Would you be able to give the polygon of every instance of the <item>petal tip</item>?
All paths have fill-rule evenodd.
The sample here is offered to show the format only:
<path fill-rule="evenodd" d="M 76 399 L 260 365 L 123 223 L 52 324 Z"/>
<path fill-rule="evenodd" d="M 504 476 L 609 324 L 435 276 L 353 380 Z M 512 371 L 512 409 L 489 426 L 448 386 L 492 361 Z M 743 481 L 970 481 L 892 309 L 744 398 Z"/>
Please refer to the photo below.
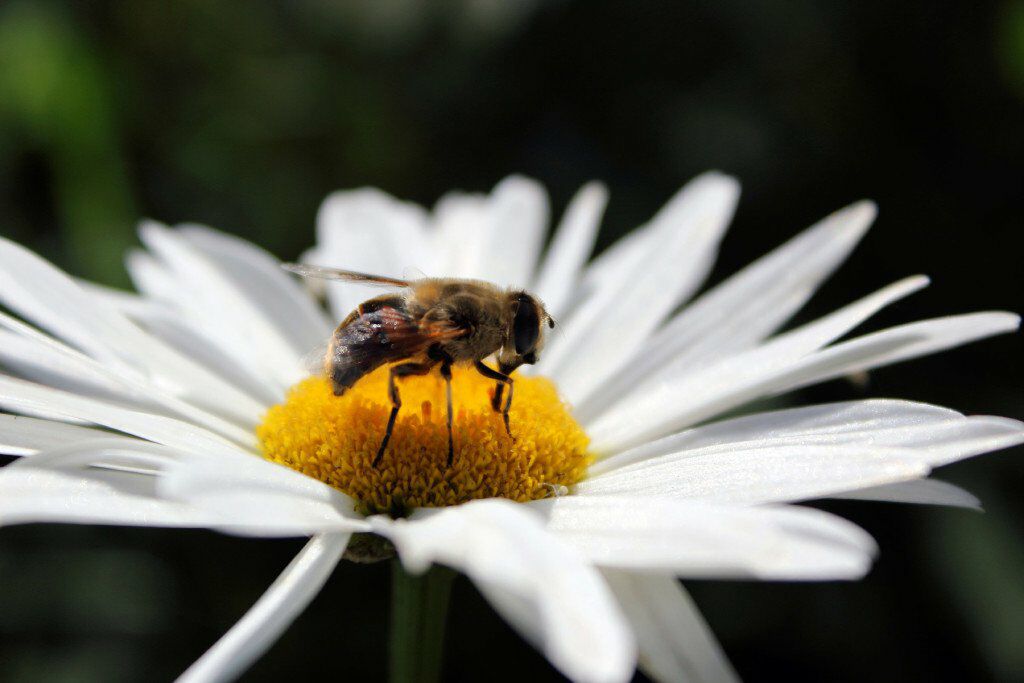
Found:
<path fill-rule="evenodd" d="M 843 218 L 842 227 L 847 229 L 851 229 L 858 233 L 866 231 L 873 223 L 877 217 L 878 211 L 878 206 L 873 200 L 863 199 L 850 204 L 836 213 Z"/>
<path fill-rule="evenodd" d="M 991 312 L 978 314 L 987 317 L 992 321 L 993 334 L 1000 333 L 1008 333 L 1018 331 L 1021 325 L 1021 315 L 1007 311 L 993 311 Z"/>
<path fill-rule="evenodd" d="M 169 230 L 168 226 L 161 222 L 154 219 L 144 218 L 138 222 L 137 233 L 144 242 L 148 236 L 165 232 Z"/>
<path fill-rule="evenodd" d="M 738 197 L 741 191 L 741 184 L 738 178 L 718 170 L 712 170 L 698 177 L 699 180 L 705 180 L 709 182 L 714 182 L 722 191 Z"/>
<path fill-rule="evenodd" d="M 545 195 L 545 190 L 542 184 L 538 181 L 523 174 L 515 173 L 507 176 L 498 182 L 493 189 L 493 195 L 501 195 L 507 193 L 527 193 L 531 195 Z"/>
<path fill-rule="evenodd" d="M 591 180 L 586 183 L 580 188 L 579 193 L 587 198 L 591 201 L 606 203 L 609 196 L 609 190 L 607 185 L 601 180 Z"/>

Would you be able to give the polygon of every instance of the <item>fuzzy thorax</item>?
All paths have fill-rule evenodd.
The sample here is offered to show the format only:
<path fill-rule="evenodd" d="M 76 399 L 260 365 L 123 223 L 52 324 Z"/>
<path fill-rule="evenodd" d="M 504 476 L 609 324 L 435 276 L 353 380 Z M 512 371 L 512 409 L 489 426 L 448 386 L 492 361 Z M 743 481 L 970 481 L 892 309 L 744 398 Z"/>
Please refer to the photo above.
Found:
<path fill-rule="evenodd" d="M 588 438 L 559 397 L 554 385 L 545 378 L 517 377 L 510 419 L 513 440 L 508 437 L 500 414 L 491 409 L 494 381 L 483 378 L 473 368 L 453 367 L 454 460 L 450 469 L 447 465 L 448 440 L 444 382 L 438 375 L 406 377 L 398 382 L 403 404 L 384 458 L 376 469 L 372 464 L 380 444 L 391 407 L 387 390 L 388 368 L 382 368 L 366 376 L 341 397 L 334 396 L 326 379 L 309 377 L 290 389 L 285 402 L 270 409 L 257 431 L 264 457 L 327 483 L 354 498 L 361 512 L 405 515 L 411 508 L 455 505 L 472 499 L 502 497 L 521 502 L 544 498 L 581 480 L 591 459 L 587 451 Z"/>

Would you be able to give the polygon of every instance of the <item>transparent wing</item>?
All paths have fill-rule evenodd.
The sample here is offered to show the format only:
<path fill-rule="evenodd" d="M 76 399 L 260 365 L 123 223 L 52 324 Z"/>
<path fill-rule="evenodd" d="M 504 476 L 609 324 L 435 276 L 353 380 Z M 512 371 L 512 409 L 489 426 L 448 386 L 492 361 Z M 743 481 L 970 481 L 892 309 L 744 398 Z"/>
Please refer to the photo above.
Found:
<path fill-rule="evenodd" d="M 404 279 L 411 282 L 413 281 L 427 279 L 428 276 L 420 269 L 412 266 L 408 266 L 403 269 L 402 275 Z"/>
<path fill-rule="evenodd" d="M 330 339 L 324 341 L 303 355 L 301 361 L 303 369 L 311 376 L 326 376 L 325 361 L 327 352 L 330 344 Z"/>
<path fill-rule="evenodd" d="M 288 263 L 281 263 L 284 269 L 305 277 L 353 282 L 364 284 L 403 288 L 411 285 L 410 281 L 406 280 L 334 268 L 330 268 L 308 264 Z"/>
<path fill-rule="evenodd" d="M 356 365 L 361 365 L 381 360 L 391 362 L 416 356 L 435 343 L 448 341 L 465 335 L 467 330 L 448 321 L 417 321 L 403 311 L 390 307 L 384 307 L 378 310 L 366 313 L 352 321 L 344 330 L 337 342 L 343 347 L 343 352 L 333 361 Z"/>
<path fill-rule="evenodd" d="M 331 340 L 326 341 L 303 357 L 305 368 L 311 375 L 337 377 L 360 377 L 385 363 L 395 362 L 416 357 L 424 352 L 433 344 L 458 338 L 467 334 L 468 330 L 446 320 L 416 320 L 403 310 L 388 306 L 365 313 L 353 319 L 340 329 L 333 338 L 335 345 L 331 359 L 326 358 Z"/>

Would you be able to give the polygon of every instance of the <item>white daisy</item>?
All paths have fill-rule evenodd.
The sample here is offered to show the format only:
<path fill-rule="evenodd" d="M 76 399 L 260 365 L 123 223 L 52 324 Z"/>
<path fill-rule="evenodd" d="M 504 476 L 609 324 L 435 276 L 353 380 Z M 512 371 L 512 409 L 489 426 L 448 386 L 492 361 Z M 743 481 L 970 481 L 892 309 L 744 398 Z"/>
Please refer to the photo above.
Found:
<path fill-rule="evenodd" d="M 708 421 L 756 399 L 1018 329 L 1017 315 L 990 311 L 916 322 L 837 342 L 876 311 L 928 284 L 923 276 L 897 282 L 818 320 L 775 334 L 855 246 L 876 214 L 872 203 L 860 202 L 835 213 L 684 306 L 707 276 L 739 195 L 736 181 L 712 172 L 689 183 L 652 220 L 587 263 L 607 195 L 600 185 L 588 185 L 574 198 L 542 258 L 549 209 L 543 188 L 525 178 L 509 177 L 488 196 L 449 194 L 431 212 L 368 188 L 329 196 L 320 213 L 312 262 L 395 276 L 411 266 L 431 275 L 478 277 L 535 291 L 560 323 L 533 375 L 546 375 L 574 410 L 571 416 L 546 380 L 521 377 L 512 414 L 516 443 L 508 441 L 468 372 L 456 376 L 456 463 L 447 471 L 433 378 L 410 378 L 401 389 L 413 397 L 382 468 L 366 462 L 382 431 L 388 401 L 371 376 L 339 400 L 306 376 L 301 356 L 330 336 L 332 326 L 369 295 L 358 286 L 329 283 L 330 316 L 271 256 L 247 242 L 200 226 L 141 226 L 146 250 L 130 254 L 127 265 L 140 295 L 116 292 L 74 280 L 19 245 L 0 240 L 0 301 L 18 317 L 0 316 L 0 409 L 0 451 L 25 457 L 0 470 L 0 523 L 59 522 L 209 528 L 256 537 L 307 536 L 312 539 L 256 605 L 183 675 L 187 681 L 232 679 L 267 649 L 319 590 L 355 535 L 388 538 L 411 573 L 442 563 L 468 576 L 492 605 L 565 675 L 579 681 L 628 681 L 637 663 L 658 680 L 728 680 L 736 675 L 676 578 L 859 579 L 869 568 L 876 546 L 864 531 L 832 514 L 791 504 L 824 496 L 974 506 L 972 495 L 926 476 L 936 466 L 1024 441 L 1024 424 L 997 417 L 968 417 L 944 408 L 898 400 L 860 400 Z M 410 512 L 405 519 L 363 514 L 390 507 Z"/>

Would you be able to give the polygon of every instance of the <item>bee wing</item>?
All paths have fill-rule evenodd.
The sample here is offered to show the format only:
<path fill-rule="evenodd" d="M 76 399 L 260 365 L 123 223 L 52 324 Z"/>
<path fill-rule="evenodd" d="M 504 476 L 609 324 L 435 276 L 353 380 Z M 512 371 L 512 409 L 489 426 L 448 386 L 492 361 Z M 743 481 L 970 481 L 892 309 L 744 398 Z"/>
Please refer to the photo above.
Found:
<path fill-rule="evenodd" d="M 385 306 L 379 309 L 367 312 L 354 319 L 337 331 L 329 359 L 321 355 L 323 367 L 336 387 L 348 388 L 360 378 L 382 365 L 418 357 L 425 352 L 434 344 L 457 338 L 466 334 L 468 330 L 449 321 L 416 319 L 404 310 L 389 306 Z"/>
<path fill-rule="evenodd" d="M 411 282 L 406 280 L 334 268 L 323 267 L 310 264 L 282 263 L 284 269 L 304 277 L 309 277 L 332 280 L 354 282 L 363 284 L 402 288 L 411 286 Z"/>
<path fill-rule="evenodd" d="M 325 340 L 303 355 L 301 359 L 301 364 L 304 370 L 311 376 L 323 376 L 326 374 L 325 367 L 325 360 L 330 344 L 330 340 Z"/>
<path fill-rule="evenodd" d="M 415 320 L 405 312 L 394 308 L 386 307 L 379 311 L 382 326 L 391 345 L 398 351 L 409 356 L 424 350 L 432 344 L 451 340 L 466 334 L 467 330 L 447 320 Z"/>
<path fill-rule="evenodd" d="M 411 358 L 424 352 L 433 344 L 457 338 L 464 335 L 468 330 L 448 321 L 415 319 L 405 311 L 390 307 L 385 307 L 363 315 L 356 321 L 355 326 L 369 325 L 373 336 L 365 336 L 361 331 L 352 336 L 355 343 L 346 343 L 346 355 L 359 362 L 367 356 L 386 357 L 388 362 Z"/>
<path fill-rule="evenodd" d="M 413 281 L 426 279 L 427 275 L 420 269 L 412 266 L 403 267 L 403 278 L 409 281 Z"/>

